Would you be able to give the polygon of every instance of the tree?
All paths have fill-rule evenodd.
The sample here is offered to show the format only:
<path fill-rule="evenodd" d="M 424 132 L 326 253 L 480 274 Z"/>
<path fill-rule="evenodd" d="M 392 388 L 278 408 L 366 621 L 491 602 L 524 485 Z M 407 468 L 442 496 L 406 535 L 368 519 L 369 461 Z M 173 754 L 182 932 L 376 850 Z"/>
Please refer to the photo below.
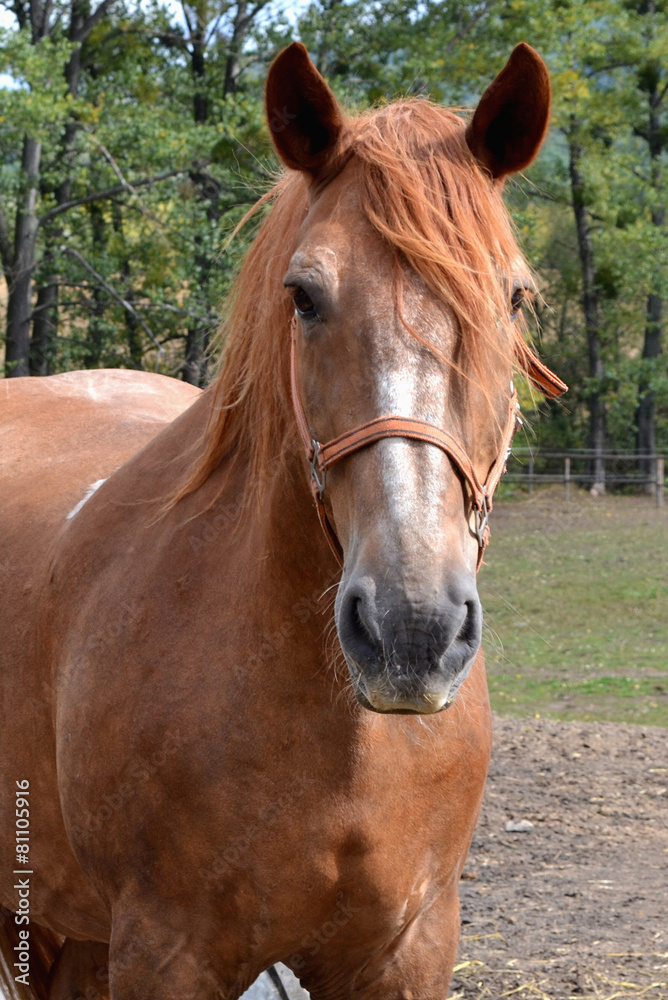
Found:
<path fill-rule="evenodd" d="M 213 116 L 213 105 L 221 105 L 209 96 L 212 59 L 215 73 L 216 41 L 223 54 L 222 93 L 223 102 L 238 91 L 242 67 L 242 53 L 255 22 L 270 0 L 259 0 L 254 5 L 247 2 L 230 3 L 225 0 L 197 0 L 188 4 L 183 0 L 182 8 L 187 34 L 173 33 L 169 41 L 182 47 L 189 53 L 193 90 L 193 122 L 205 126 Z M 212 325 L 206 321 L 189 325 L 181 374 L 185 381 L 200 386 L 205 385 L 208 369 L 208 351 Z M 210 229 L 216 226 L 224 213 L 223 200 L 223 187 L 212 173 L 199 167 L 193 167 L 189 175 L 195 185 Z M 194 278 L 201 297 L 206 297 L 209 291 L 212 264 L 215 251 L 204 232 L 195 235 Z"/>
<path fill-rule="evenodd" d="M 636 37 L 634 68 L 640 98 L 645 107 L 643 113 L 637 114 L 635 132 L 645 143 L 649 160 L 647 182 L 649 198 L 647 199 L 651 225 L 655 230 L 659 240 L 651 240 L 652 244 L 665 242 L 666 210 L 663 182 L 663 155 L 668 146 L 668 121 L 665 114 L 665 101 L 668 90 L 668 21 L 664 4 L 649 0 L 627 4 L 633 12 L 632 24 Z M 659 249 L 657 265 L 652 269 L 646 307 L 646 320 L 643 342 L 638 404 L 636 415 L 637 449 L 640 455 L 653 455 L 656 450 L 656 409 L 653 382 L 657 372 L 657 363 L 662 353 L 662 345 L 666 288 L 665 262 Z M 640 460 L 640 472 L 649 477 L 653 474 L 653 463 L 645 458 Z"/>
<path fill-rule="evenodd" d="M 525 177 L 507 186 L 506 197 L 545 297 L 536 303 L 544 356 L 572 385 L 564 404 L 535 401 L 543 413 L 535 434 L 552 447 L 592 447 L 594 485 L 603 488 L 603 449 L 640 447 L 647 453 L 668 445 L 668 373 L 662 343 L 668 280 L 664 178 L 668 49 L 666 0 L 512 0 L 316 0 L 287 14 L 276 1 L 184 0 L 178 14 L 162 0 L 140 5 L 138 0 L 63 0 L 56 17 L 47 0 L 12 0 L 16 25 L 2 34 L 4 66 L 20 85 L 0 92 L 0 254 L 10 293 L 7 326 L 6 374 L 40 374 L 80 366 L 117 365 L 153 368 L 204 385 L 220 307 L 248 238 L 245 229 L 221 255 L 226 235 L 273 181 L 276 167 L 261 112 L 266 65 L 283 45 L 300 36 L 344 103 L 357 108 L 405 94 L 471 107 L 516 42 L 527 39 L 545 55 L 554 83 L 554 120 L 544 152 Z"/>
<path fill-rule="evenodd" d="M 187 358 L 176 366 L 199 385 L 204 381 L 207 339 L 218 322 L 216 306 L 229 275 L 212 275 L 226 217 L 256 199 L 257 185 L 269 176 L 251 154 L 243 165 L 234 153 L 238 141 L 260 150 L 267 140 L 259 137 L 261 85 L 259 80 L 250 99 L 239 91 L 239 52 L 265 2 L 251 7 L 220 3 L 204 31 L 205 9 L 185 9 L 195 36 L 172 24 L 163 10 L 128 9 L 106 0 L 90 14 L 80 0 L 73 0 L 50 25 L 48 7 L 19 8 L 16 30 L 7 32 L 7 65 L 23 86 L 3 93 L 7 122 L 33 122 L 34 133 L 10 127 L 0 133 L 0 145 L 15 169 L 4 175 L 1 194 L 0 249 L 9 291 L 6 364 L 7 375 L 45 374 L 65 363 L 123 363 L 125 354 L 112 345 L 114 327 L 126 331 L 130 365 L 141 366 L 144 352 L 158 350 L 157 363 L 172 371 L 172 354 L 159 339 L 185 341 Z M 166 337 L 158 338 L 143 311 L 159 308 Z M 21 25 L 32 17 L 46 33 L 43 37 Z M 237 93 L 224 95 L 223 80 L 232 81 Z M 86 313 L 83 340 L 81 324 L 72 313 Z M 18 161 L 15 144 L 22 142 L 22 161 Z M 66 290 L 75 290 L 76 298 L 61 298 Z M 166 264 L 161 276 L 155 264 L 161 259 Z"/>

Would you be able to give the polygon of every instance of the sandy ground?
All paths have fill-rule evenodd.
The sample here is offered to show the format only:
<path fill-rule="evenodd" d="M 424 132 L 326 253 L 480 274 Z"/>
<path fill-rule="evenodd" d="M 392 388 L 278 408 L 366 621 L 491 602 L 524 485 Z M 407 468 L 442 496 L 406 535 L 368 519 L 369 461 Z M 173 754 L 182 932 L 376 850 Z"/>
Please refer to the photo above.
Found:
<path fill-rule="evenodd" d="M 495 746 L 484 806 L 461 884 L 462 936 L 459 961 L 451 987 L 451 1000 L 481 1000 L 514 996 L 557 1000 L 593 998 L 597 1000 L 641 996 L 648 1000 L 668 1000 L 668 730 L 610 723 L 568 722 L 495 718 Z M 528 822 L 530 830 L 510 832 L 506 824 Z"/>

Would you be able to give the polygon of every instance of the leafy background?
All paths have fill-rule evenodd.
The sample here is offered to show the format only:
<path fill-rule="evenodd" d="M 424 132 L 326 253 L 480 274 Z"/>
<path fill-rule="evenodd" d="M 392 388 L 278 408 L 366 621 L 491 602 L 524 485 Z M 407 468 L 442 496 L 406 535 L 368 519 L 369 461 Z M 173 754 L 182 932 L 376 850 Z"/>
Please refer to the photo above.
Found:
<path fill-rule="evenodd" d="M 299 37 L 344 103 L 356 109 L 403 94 L 426 95 L 451 105 L 472 107 L 517 40 L 527 40 L 543 54 L 552 74 L 555 98 L 551 134 L 537 163 L 506 189 L 521 241 L 540 278 L 537 320 L 544 358 L 572 387 L 566 404 L 526 401 L 543 412 L 531 431 L 531 443 L 550 447 L 664 451 L 668 448 L 668 372 L 662 347 L 668 279 L 664 177 L 668 144 L 668 14 L 666 2 L 618 0 L 451 0 L 447 2 L 336 0 L 289 4 L 281 0 L 183 2 L 116 0 L 1 0 L 0 45 L 0 251 L 4 276 L 0 321 L 6 333 L 5 375 L 42 375 L 86 366 L 146 367 L 204 386 L 209 376 L 211 344 L 225 297 L 252 229 L 226 248 L 226 236 L 269 184 L 278 169 L 262 117 L 262 89 L 268 63 L 285 44 Z"/>

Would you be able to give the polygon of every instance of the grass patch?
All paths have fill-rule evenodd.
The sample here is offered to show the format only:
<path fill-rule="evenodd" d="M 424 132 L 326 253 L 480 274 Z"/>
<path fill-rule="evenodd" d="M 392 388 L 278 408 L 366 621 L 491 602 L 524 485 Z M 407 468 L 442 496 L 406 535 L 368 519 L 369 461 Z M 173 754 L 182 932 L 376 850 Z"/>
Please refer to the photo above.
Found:
<path fill-rule="evenodd" d="M 493 539 L 478 582 L 486 616 L 484 641 L 493 707 L 502 714 L 540 714 L 556 718 L 636 722 L 668 726 L 668 510 L 657 510 L 651 499 L 620 497 L 594 498 L 579 493 L 567 504 L 560 490 L 549 489 L 524 498 L 505 497 L 494 512 Z"/>

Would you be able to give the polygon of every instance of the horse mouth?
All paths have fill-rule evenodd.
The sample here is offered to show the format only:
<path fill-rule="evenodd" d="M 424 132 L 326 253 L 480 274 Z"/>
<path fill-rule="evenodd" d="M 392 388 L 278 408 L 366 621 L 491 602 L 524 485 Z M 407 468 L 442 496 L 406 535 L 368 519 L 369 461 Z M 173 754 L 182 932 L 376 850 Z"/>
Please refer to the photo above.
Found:
<path fill-rule="evenodd" d="M 456 689 L 441 693 L 422 691 L 403 695 L 395 691 L 380 690 L 372 693 L 369 689 L 366 679 L 361 671 L 351 669 L 349 665 L 354 695 L 359 705 L 365 709 L 377 714 L 413 716 L 439 714 L 451 707 L 455 699 Z"/>
<path fill-rule="evenodd" d="M 359 692 L 355 692 L 356 699 L 362 707 L 377 714 L 410 716 L 431 715 L 440 714 L 450 708 L 453 703 L 452 700 L 446 702 L 439 708 L 433 709 L 402 707 L 393 707 L 383 708 L 374 706 L 364 695 Z"/>

